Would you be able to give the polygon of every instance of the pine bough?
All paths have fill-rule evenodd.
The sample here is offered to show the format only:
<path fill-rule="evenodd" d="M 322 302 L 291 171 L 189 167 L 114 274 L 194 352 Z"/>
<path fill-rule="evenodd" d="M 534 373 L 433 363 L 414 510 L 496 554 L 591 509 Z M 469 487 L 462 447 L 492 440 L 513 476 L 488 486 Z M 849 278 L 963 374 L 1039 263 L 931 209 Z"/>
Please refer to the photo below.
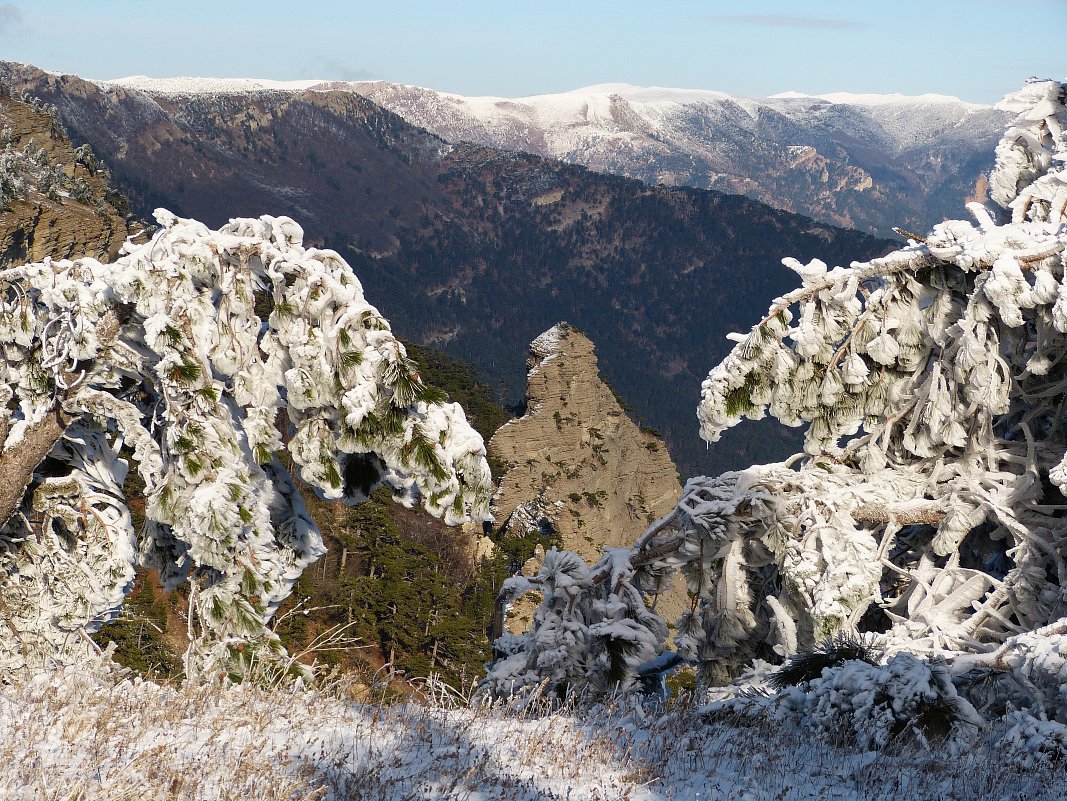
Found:
<path fill-rule="evenodd" d="M 592 570 L 572 564 L 562 554 L 546 559 L 543 573 L 528 582 L 546 597 L 531 632 L 503 643 L 507 657 L 492 664 L 486 685 L 497 692 L 565 679 L 578 688 L 601 685 L 597 651 L 604 641 L 593 636 L 609 622 L 615 652 L 630 654 L 617 685 L 628 686 L 646 653 L 662 651 L 665 631 L 661 620 L 627 599 L 631 591 L 613 578 L 632 572 L 632 587 L 654 594 L 671 571 L 683 571 L 694 606 L 677 624 L 675 643 L 681 653 L 698 663 L 705 683 L 736 676 L 754 657 L 779 661 L 839 633 L 865 637 L 888 658 L 901 650 L 926 658 L 948 656 L 954 676 L 979 667 L 1009 673 L 1028 702 L 1067 715 L 1067 540 L 1067 254 L 1067 85 L 1035 81 L 1003 101 L 1020 114 L 999 145 L 991 181 L 993 205 L 967 205 L 976 222 L 947 221 L 885 258 L 830 269 L 821 261 L 784 260 L 800 277 L 801 287 L 778 299 L 705 380 L 698 412 L 702 436 L 710 442 L 739 421 L 771 415 L 787 425 L 806 427 L 804 453 L 784 462 L 688 481 L 676 510 L 650 528 L 624 560 L 613 550 Z M 563 586 L 555 575 L 564 562 L 573 581 Z M 523 591 L 527 580 L 514 579 L 505 593 Z"/>
<path fill-rule="evenodd" d="M 347 264 L 333 251 L 303 248 L 301 227 L 288 218 L 235 219 L 217 231 L 161 210 L 155 216 L 162 228 L 148 243 L 127 248 L 113 264 L 87 259 L 36 263 L 0 271 L 0 341 L 3 347 L 0 416 L 0 672 L 76 662 L 93 652 L 89 634 L 115 614 L 132 584 L 135 564 L 156 568 L 167 588 L 191 582 L 187 674 L 220 677 L 282 650 L 266 623 L 304 568 L 324 552 L 323 542 L 279 456 L 284 455 L 324 497 L 355 503 L 384 481 L 405 504 L 420 499 L 426 510 L 450 523 L 487 518 L 490 477 L 481 438 L 467 423 L 461 409 L 423 381 Z M 142 482 L 146 523 L 135 533 L 123 488 L 131 460 Z M 283 443 L 282 421 L 292 435 Z"/>

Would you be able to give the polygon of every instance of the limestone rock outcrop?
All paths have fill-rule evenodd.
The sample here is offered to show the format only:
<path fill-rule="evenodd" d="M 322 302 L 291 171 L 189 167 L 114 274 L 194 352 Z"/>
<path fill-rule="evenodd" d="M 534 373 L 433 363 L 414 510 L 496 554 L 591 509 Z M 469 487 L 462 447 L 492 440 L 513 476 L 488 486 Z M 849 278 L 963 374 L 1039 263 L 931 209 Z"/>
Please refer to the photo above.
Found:
<path fill-rule="evenodd" d="M 640 428 L 627 415 L 612 391 L 600 378 L 593 343 L 576 328 L 561 322 L 531 342 L 525 415 L 502 426 L 490 441 L 490 451 L 509 466 L 493 501 L 494 515 L 505 526 L 505 534 L 522 534 L 535 529 L 557 532 L 564 547 L 595 563 L 605 547 L 629 547 L 651 523 L 672 510 L 681 493 L 677 470 L 660 438 Z M 657 611 L 672 620 L 687 602 L 681 581 L 657 600 Z M 508 618 L 510 627 L 520 626 L 529 610 L 519 608 Z M 525 573 L 537 567 L 528 563 Z"/>
<path fill-rule="evenodd" d="M 54 116 L 43 105 L 20 101 L 0 89 L 0 268 L 51 257 L 55 259 L 91 256 L 105 261 L 115 257 L 127 237 L 141 230 L 128 215 L 128 209 L 122 197 L 109 188 L 107 172 L 88 147 L 75 148 Z"/>

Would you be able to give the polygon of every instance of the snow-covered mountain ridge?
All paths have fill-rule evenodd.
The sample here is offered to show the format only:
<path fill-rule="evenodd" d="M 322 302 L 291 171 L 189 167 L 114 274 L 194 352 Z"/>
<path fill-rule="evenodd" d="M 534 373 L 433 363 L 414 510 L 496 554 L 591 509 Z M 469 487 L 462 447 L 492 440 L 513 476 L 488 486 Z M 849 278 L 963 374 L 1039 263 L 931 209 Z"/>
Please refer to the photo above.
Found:
<path fill-rule="evenodd" d="M 606 83 L 559 93 L 516 98 L 474 97 L 387 82 L 294 81 L 200 78 L 148 78 L 141 76 L 97 83 L 161 95 L 312 90 L 356 92 L 445 139 L 537 154 L 656 184 L 714 189 L 740 194 L 826 222 L 886 234 L 896 225 L 920 230 L 955 214 L 965 198 L 982 196 L 994 144 L 1013 113 L 1010 109 L 934 94 L 919 95 L 830 93 L 816 96 L 789 91 L 767 98 L 736 96 L 718 91 Z"/>
<path fill-rule="evenodd" d="M 741 194 L 827 222 L 885 233 L 898 224 L 922 229 L 954 213 L 965 198 L 982 192 L 978 185 L 991 165 L 991 151 L 1012 112 L 941 95 L 856 95 L 837 93 L 814 97 L 790 92 L 767 98 L 741 97 L 713 91 L 605 84 L 558 94 L 519 98 L 468 97 L 376 81 L 349 85 L 351 89 L 450 141 L 468 141 L 534 153 L 654 183 L 716 189 Z"/>
<path fill-rule="evenodd" d="M 154 78 L 143 76 L 130 76 L 114 80 L 98 80 L 94 82 L 103 87 L 115 85 L 130 89 L 136 89 L 155 94 L 171 94 L 182 95 L 212 93 L 226 94 L 262 91 L 303 91 L 324 84 L 322 80 L 304 80 L 282 81 L 266 79 L 237 78 L 183 77 Z"/>
<path fill-rule="evenodd" d="M 231 78 L 186 76 L 156 77 L 138 75 L 112 79 L 96 79 L 92 81 L 101 86 L 115 85 L 145 91 L 151 94 L 189 94 L 273 91 L 335 90 L 345 87 L 358 88 L 379 86 L 434 93 L 441 96 L 471 103 L 479 101 L 490 104 L 525 103 L 536 105 L 545 100 L 556 98 L 602 96 L 616 95 L 635 102 L 669 102 L 685 104 L 723 100 L 740 100 L 748 97 L 715 90 L 662 87 L 648 87 L 626 83 L 602 83 L 560 92 L 510 98 L 502 96 L 470 96 L 407 84 L 396 84 L 384 81 L 352 82 L 321 79 L 281 80 L 257 78 Z M 990 104 L 970 103 L 953 96 L 930 93 L 914 96 L 897 93 L 884 94 L 835 92 L 814 95 L 790 90 L 763 98 L 747 98 L 755 101 L 798 100 L 823 100 L 829 103 L 849 105 L 938 104 L 961 104 L 976 110 L 991 108 Z"/>

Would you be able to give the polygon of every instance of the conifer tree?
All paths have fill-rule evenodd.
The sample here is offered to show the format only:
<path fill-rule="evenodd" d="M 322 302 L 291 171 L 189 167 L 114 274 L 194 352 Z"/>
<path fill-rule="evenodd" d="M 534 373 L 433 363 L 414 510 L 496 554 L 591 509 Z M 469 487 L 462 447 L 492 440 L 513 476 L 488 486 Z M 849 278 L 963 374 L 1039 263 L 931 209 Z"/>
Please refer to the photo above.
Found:
<path fill-rule="evenodd" d="M 543 595 L 530 631 L 521 635 L 503 634 L 493 646 L 498 656 L 483 685 L 483 690 L 498 697 L 538 690 L 562 700 L 573 693 L 598 695 L 628 686 L 633 681 L 638 667 L 655 656 L 667 636 L 666 622 L 647 609 L 633 578 L 634 571 L 628 549 L 609 549 L 603 559 L 591 570 L 577 554 L 552 548 L 545 556 L 539 573 L 533 577 L 515 576 L 504 582 L 500 598 L 506 603 L 533 590 Z"/>
<path fill-rule="evenodd" d="M 992 204 L 969 203 L 974 222 L 950 220 L 885 257 L 844 267 L 785 259 L 801 280 L 800 288 L 773 301 L 766 315 L 747 333 L 731 335 L 736 347 L 705 380 L 698 412 L 702 436 L 710 442 L 744 418 L 772 416 L 787 425 L 806 427 L 804 453 L 779 463 L 688 481 L 676 510 L 650 528 L 629 555 L 638 587 L 656 583 L 666 571 L 681 569 L 694 596 L 693 610 L 678 622 L 675 638 L 680 653 L 698 662 L 706 682 L 732 675 L 755 656 L 778 660 L 839 634 L 871 637 L 886 656 L 900 650 L 931 657 L 964 652 L 995 654 L 998 665 L 1035 663 L 1026 653 L 1048 654 L 1030 641 L 1035 636 L 1067 646 L 1067 174 L 1067 87 L 1057 82 L 1034 82 L 1002 101 L 1019 115 L 998 146 L 991 181 Z M 544 638 L 540 616 L 524 645 L 527 652 Z M 513 656 L 491 667 L 490 682 L 515 664 Z M 990 662 L 991 657 L 960 659 L 960 666 Z M 581 593 L 569 602 L 581 608 Z"/>
<path fill-rule="evenodd" d="M 159 210 L 157 235 L 106 265 L 90 258 L 29 264 L 0 272 L 0 341 L 4 349 L 0 397 L 0 671 L 85 659 L 92 647 L 88 635 L 115 613 L 132 584 L 135 564 L 157 568 L 167 588 L 190 582 L 188 673 L 221 676 L 282 651 L 265 625 L 304 568 L 325 550 L 288 473 L 286 462 L 325 497 L 356 503 L 384 482 L 401 502 L 421 504 L 448 523 L 487 518 L 490 478 L 481 437 L 468 425 L 461 409 L 425 383 L 378 311 L 367 302 L 352 269 L 333 251 L 303 247 L 301 227 L 288 218 L 235 219 L 217 231 Z M 145 487 L 146 524 L 134 532 L 122 488 L 131 461 Z"/>

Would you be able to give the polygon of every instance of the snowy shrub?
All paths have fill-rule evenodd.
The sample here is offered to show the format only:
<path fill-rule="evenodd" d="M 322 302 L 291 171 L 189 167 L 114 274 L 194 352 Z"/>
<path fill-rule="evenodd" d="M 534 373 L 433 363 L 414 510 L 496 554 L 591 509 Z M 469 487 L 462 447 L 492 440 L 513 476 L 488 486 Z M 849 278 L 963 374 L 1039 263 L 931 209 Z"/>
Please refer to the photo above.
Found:
<path fill-rule="evenodd" d="M 136 564 L 158 569 L 166 588 L 190 581 L 188 673 L 218 676 L 281 650 L 264 626 L 306 566 L 325 549 L 280 456 L 325 497 L 355 503 L 384 482 L 403 503 L 420 503 L 448 523 L 487 518 L 490 478 L 482 439 L 467 423 L 460 408 L 426 385 L 347 264 L 333 251 L 303 248 L 301 227 L 288 218 L 235 219 L 217 231 L 161 210 L 155 216 L 162 229 L 147 244 L 130 246 L 110 265 L 89 258 L 29 264 L 0 272 L 0 378 L 0 442 L 0 671 L 83 660 L 92 646 L 87 636 L 115 613 L 130 589 Z M 132 461 L 144 485 L 146 524 L 134 532 L 122 487 Z"/>
<path fill-rule="evenodd" d="M 1010 763 L 1023 770 L 1029 770 L 1039 763 L 1054 763 L 1067 764 L 1067 725 L 1034 717 L 1022 710 L 1010 712 L 1004 720 L 1010 727 L 999 740 L 998 744 Z"/>
<path fill-rule="evenodd" d="M 514 576 L 505 582 L 500 595 L 506 602 L 533 589 L 541 593 L 543 599 L 535 614 L 531 631 L 518 636 L 505 634 L 494 646 L 499 656 L 482 684 L 482 691 L 496 697 L 544 690 L 559 699 L 590 694 L 601 695 L 631 686 L 640 666 L 657 655 L 666 638 L 667 628 L 663 620 L 648 610 L 632 579 L 633 570 L 628 549 L 608 549 L 604 558 L 591 570 L 577 554 L 552 548 L 545 556 L 540 572 L 534 577 Z"/>
<path fill-rule="evenodd" d="M 1067 619 L 1062 619 L 1047 627 L 1013 637 L 992 652 L 959 655 L 952 660 L 958 686 L 980 710 L 1002 714 L 1016 707 L 1029 708 L 1042 719 L 1049 716 L 1061 723 L 1067 723 Z"/>
<path fill-rule="evenodd" d="M 942 745 L 958 753 L 974 742 L 983 721 L 969 701 L 958 695 L 947 667 L 943 663 L 926 661 L 906 653 L 898 653 L 880 666 L 861 660 L 850 660 L 823 669 L 820 676 L 782 690 L 775 696 L 753 693 L 713 702 L 702 709 L 702 714 L 711 719 L 721 717 L 723 712 L 793 721 L 838 742 L 846 741 L 865 749 L 884 749 L 892 743 L 912 739 L 925 746 Z"/>
<path fill-rule="evenodd" d="M 946 667 L 942 664 L 923 660 L 906 653 L 899 653 L 880 666 L 857 660 L 824 670 L 822 676 L 800 687 L 783 691 L 778 700 L 782 709 L 799 717 L 805 725 L 831 736 L 839 735 L 844 727 L 862 748 L 884 748 L 895 738 L 910 734 L 923 743 L 944 740 L 949 747 L 958 750 L 972 742 L 977 735 L 981 720 L 971 704 L 958 695 Z"/>
<path fill-rule="evenodd" d="M 778 669 L 770 679 L 770 684 L 775 690 L 819 678 L 825 669 L 838 667 L 848 661 L 862 661 L 872 665 L 878 664 L 878 652 L 865 642 L 840 633 L 814 648 L 801 651 L 788 658 L 785 665 Z"/>
<path fill-rule="evenodd" d="M 1062 695 L 1042 690 L 1016 661 L 1025 661 L 1025 634 L 1037 631 L 1042 640 L 1067 634 L 1067 428 L 1063 411 L 1067 400 L 1067 87 L 1055 81 L 1034 82 L 1002 101 L 1019 114 L 1001 141 L 990 183 L 994 205 L 968 204 L 974 222 L 950 219 L 888 256 L 844 267 L 785 259 L 802 285 L 776 300 L 748 333 L 731 335 L 736 347 L 704 381 L 698 413 L 702 434 L 710 443 L 744 418 L 771 416 L 788 425 L 805 427 L 804 452 L 782 463 L 689 480 L 676 509 L 641 536 L 630 555 L 638 588 L 662 579 L 664 571 L 681 570 L 695 599 L 694 610 L 678 622 L 675 638 L 679 653 L 698 662 L 705 685 L 737 674 L 753 657 L 779 661 L 834 635 L 866 633 L 884 654 L 904 651 L 933 658 L 965 651 L 986 659 L 950 663 L 954 674 L 982 665 L 1012 671 L 1027 703 L 1064 705 Z"/>

